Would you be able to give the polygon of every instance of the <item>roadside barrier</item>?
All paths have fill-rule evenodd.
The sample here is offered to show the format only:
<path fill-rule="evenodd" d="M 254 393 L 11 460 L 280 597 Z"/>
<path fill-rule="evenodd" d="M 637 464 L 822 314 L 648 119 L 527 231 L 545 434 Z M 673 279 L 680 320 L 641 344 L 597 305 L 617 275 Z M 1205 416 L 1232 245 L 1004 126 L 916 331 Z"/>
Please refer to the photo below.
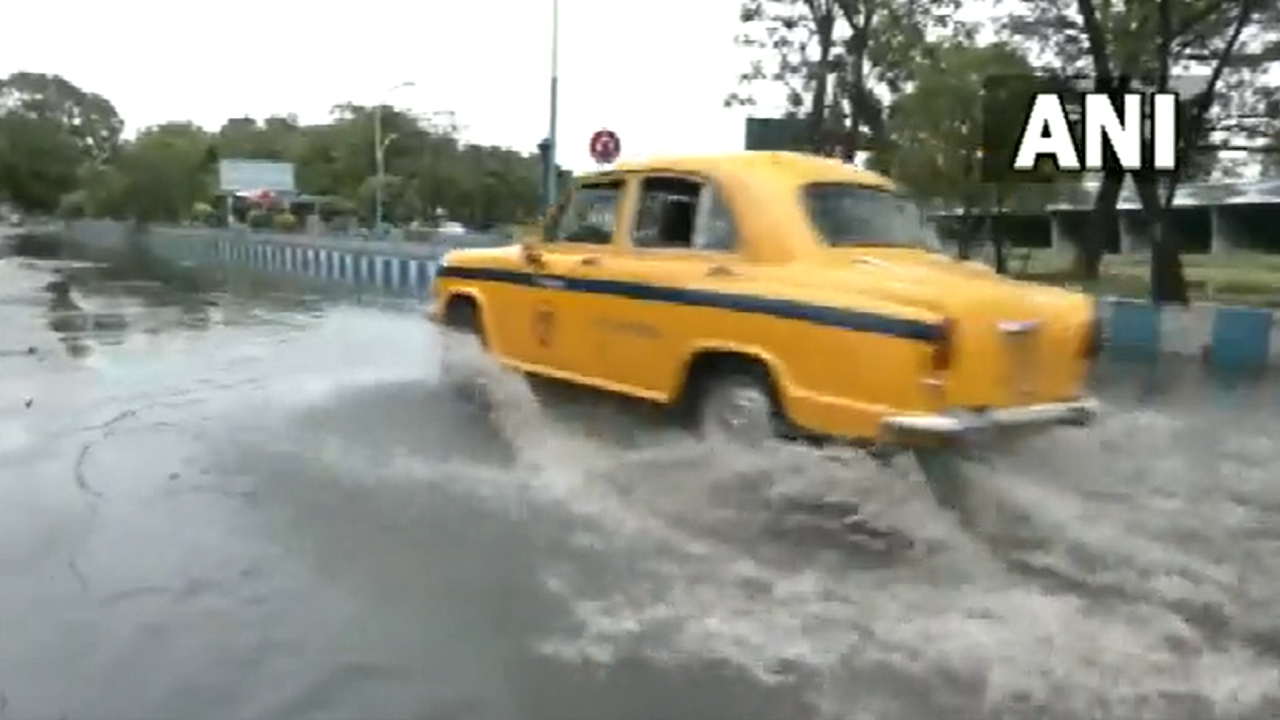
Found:
<path fill-rule="evenodd" d="M 169 259 L 189 263 L 223 262 L 264 272 L 297 275 L 323 281 L 377 290 L 399 296 L 420 297 L 428 290 L 441 255 L 453 246 L 497 245 L 500 239 L 485 237 L 460 237 L 456 243 L 377 243 L 329 240 L 315 241 L 249 233 L 195 237 L 187 234 L 159 232 L 148 238 L 152 250 Z M 1101 298 L 1097 307 L 1105 325 L 1106 355 L 1115 359 L 1148 362 L 1170 355 L 1202 359 L 1211 369 L 1234 373 L 1259 372 L 1280 361 L 1280 338 L 1276 338 L 1275 314 L 1271 309 L 1199 303 L 1187 308 L 1176 306 L 1157 306 L 1147 301 L 1122 298 Z"/>
<path fill-rule="evenodd" d="M 1100 301 L 1099 311 L 1105 318 L 1107 353 L 1118 359 L 1152 361 L 1162 355 L 1176 355 L 1201 358 L 1211 368 L 1228 372 L 1259 372 L 1280 361 L 1277 354 L 1280 344 L 1274 336 L 1276 332 L 1275 312 L 1269 309 L 1201 303 L 1188 308 L 1174 306 L 1158 306 L 1146 301 L 1118 298 L 1105 298 Z"/>

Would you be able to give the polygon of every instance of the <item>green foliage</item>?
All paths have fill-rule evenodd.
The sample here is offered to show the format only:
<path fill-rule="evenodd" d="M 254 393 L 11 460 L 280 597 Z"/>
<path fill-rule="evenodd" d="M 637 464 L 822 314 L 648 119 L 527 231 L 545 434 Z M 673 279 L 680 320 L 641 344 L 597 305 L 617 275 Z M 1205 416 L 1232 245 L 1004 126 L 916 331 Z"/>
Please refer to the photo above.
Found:
<path fill-rule="evenodd" d="M 87 194 L 82 190 L 78 190 L 64 195 L 60 200 L 57 212 L 57 216 L 62 219 L 71 220 L 83 218 L 86 214 L 87 206 Z"/>
<path fill-rule="evenodd" d="M 270 224 L 272 228 L 281 231 L 291 231 L 296 229 L 299 223 L 296 216 L 288 212 L 277 212 L 272 215 Z"/>
<path fill-rule="evenodd" d="M 1030 69 L 1055 79 L 1093 75 L 1096 89 L 1121 76 L 1135 78 L 1144 89 L 1184 91 L 1179 172 L 1163 178 L 1152 172 L 1130 173 L 1149 219 L 1158 227 L 1152 258 L 1153 296 L 1161 301 L 1185 299 L 1185 282 L 1178 257 L 1177 229 L 1160 223 L 1180 181 L 1220 174 L 1225 150 L 1255 150 L 1267 142 L 1269 152 L 1250 171 L 1280 171 L 1280 71 L 1280 4 L 1270 0 L 1146 0 L 1142 2 L 1104 2 L 1100 0 L 1009 0 L 995 4 L 993 20 L 1002 43 L 978 47 L 976 28 L 954 20 L 956 4 L 910 0 L 741 0 L 742 31 L 735 43 L 750 53 L 749 65 L 725 105 L 756 106 L 758 93 L 770 88 L 786 107 L 784 115 L 805 125 L 812 150 L 824 150 L 835 144 L 871 151 L 869 166 L 893 174 L 920 193 L 955 203 L 1042 206 L 1057 194 L 1077 196 L 1082 185 L 1070 181 L 1030 185 L 998 172 L 988 174 L 986 184 L 975 182 L 975 128 L 981 117 L 978 89 L 987 75 Z M 1103 178 L 1094 198 L 1093 228 L 1077 249 L 1076 268 L 1086 279 L 1097 279 L 1102 241 L 1119 233 L 1116 203 L 1124 173 L 1113 167 Z M 987 169 L 1006 167 L 1022 118 L 1016 116 L 1025 102 L 989 102 L 987 124 L 1008 125 L 1007 135 L 989 135 L 982 150 L 992 161 Z M 1175 83 L 1178 75 L 1208 78 L 1204 89 L 1189 92 Z M 1041 179 L 1063 180 L 1042 169 Z"/>
<path fill-rule="evenodd" d="M 1267 136 L 1280 105 L 1280 80 L 1274 71 L 1280 66 L 1280 4 L 1263 0 L 1149 0 L 1145 2 L 1105 3 L 1092 0 L 1064 3 L 1054 0 L 1010 0 L 998 20 L 1004 33 L 1029 50 L 1043 67 L 1065 74 L 1130 76 L 1158 86 L 1162 75 L 1196 75 L 1214 80 L 1202 107 L 1197 107 L 1197 98 L 1187 96 L 1184 118 L 1186 170 L 1194 177 L 1212 174 L 1219 150 L 1250 147 Z M 1167 12 L 1167 28 L 1161 17 L 1162 12 Z"/>
<path fill-rule="evenodd" d="M 948 198 L 956 196 L 955 158 L 939 158 L 938 147 L 957 142 L 973 143 L 962 126 L 977 116 L 973 111 L 984 76 L 1021 70 L 1060 75 L 1125 74 L 1158 84 L 1163 68 L 1174 74 L 1207 75 L 1220 60 L 1225 66 L 1197 125 L 1183 165 L 1191 177 L 1210 176 L 1222 147 L 1243 147 L 1274 133 L 1280 97 L 1275 69 L 1280 65 L 1280 4 L 1258 0 L 1152 0 L 1128 3 L 1102 3 L 1095 0 L 1011 0 L 998 4 L 995 18 L 1003 42 L 977 46 L 975 28 L 953 20 L 955 4 L 910 0 L 742 0 L 742 31 L 735 42 L 750 53 L 749 65 L 739 77 L 740 89 L 725 100 L 728 105 L 756 106 L 758 94 L 770 92 L 786 106 L 785 115 L 802 121 L 813 149 L 822 149 L 838 137 L 862 150 L 877 151 L 870 163 Z M 1167 9 L 1167 30 L 1160 15 Z"/>
<path fill-rule="evenodd" d="M 813 149 L 881 149 L 891 142 L 885 121 L 889 110 L 883 98 L 897 94 L 913 81 L 920 50 L 930 32 L 949 27 L 960 2 L 956 0 L 742 0 L 740 11 L 742 30 L 735 42 L 751 56 L 748 67 L 739 77 L 739 90 L 725 98 L 725 105 L 756 106 L 759 92 L 771 90 L 780 93 L 790 116 L 806 117 L 810 121 Z"/>
<path fill-rule="evenodd" d="M 981 179 L 984 154 L 992 167 L 1007 167 L 1017 138 L 1014 132 L 984 133 L 984 124 L 999 128 L 1017 128 L 1021 122 L 1020 109 L 1026 105 L 1013 98 L 989 97 L 984 104 L 984 94 L 1014 92 L 1011 84 L 1033 72 L 1030 64 L 1020 52 L 1006 44 L 974 45 L 964 42 L 951 41 L 928 45 L 915 72 L 916 80 L 911 90 L 898 96 L 891 107 L 890 124 L 893 140 L 888 167 L 892 175 L 921 195 L 969 205 L 978 205 L 983 191 Z M 1012 185 L 1017 178 L 1006 176 L 987 179 Z M 991 76 L 1000 76 L 1000 82 L 987 82 Z"/>
<path fill-rule="evenodd" d="M 19 72 L 0 80 L 0 193 L 25 210 L 35 212 L 53 212 L 59 209 L 61 198 L 78 188 L 78 178 L 83 166 L 106 161 L 116 152 L 123 124 L 110 102 L 100 96 L 83 91 L 58 76 Z"/>
<path fill-rule="evenodd" d="M 539 163 L 536 156 L 503 148 L 466 145 L 457 138 L 458 127 L 449 112 L 420 117 L 390 107 L 376 108 L 347 103 L 334 108 L 329 122 L 305 126 L 296 117 L 230 118 L 215 133 L 181 120 L 142 130 L 132 141 L 120 142 L 123 124 L 108 101 L 55 76 L 20 73 L 0 81 L 0 194 L 25 210 L 153 221 L 220 221 L 216 172 L 219 159 L 267 159 L 293 162 L 299 192 L 325 198 L 318 209 L 325 220 L 350 215 L 369 223 L 373 214 L 375 116 L 380 114 L 386 165 L 384 182 L 386 218 L 394 222 L 431 221 L 441 215 L 472 225 L 507 223 L 537 215 L 539 202 Z M 75 203 L 67 206 L 62 200 L 75 192 Z"/>
<path fill-rule="evenodd" d="M 259 209 L 254 209 L 249 211 L 246 217 L 247 224 L 252 228 L 257 229 L 265 229 L 271 227 L 273 217 L 271 213 L 265 210 Z"/>
<path fill-rule="evenodd" d="M 57 125 L 39 118 L 13 113 L 0 115 L 0 188 L 18 206 L 29 212 L 52 212 L 57 209 L 60 197 L 76 189 L 78 169 L 85 158 L 74 138 Z"/>

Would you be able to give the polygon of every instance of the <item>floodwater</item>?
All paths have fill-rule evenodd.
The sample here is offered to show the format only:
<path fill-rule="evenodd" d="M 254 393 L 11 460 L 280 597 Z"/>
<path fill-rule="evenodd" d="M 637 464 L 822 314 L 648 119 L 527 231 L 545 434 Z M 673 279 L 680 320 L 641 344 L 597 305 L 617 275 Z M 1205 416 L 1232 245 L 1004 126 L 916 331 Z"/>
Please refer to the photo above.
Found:
<path fill-rule="evenodd" d="M 1280 709 L 1280 471 L 1280 390 L 1261 383 L 1219 388 L 1200 382 L 1197 368 L 1107 372 L 1099 383 L 1108 408 L 1098 427 L 1056 433 L 996 458 L 966 463 L 969 503 L 962 514 L 937 507 L 907 459 L 886 468 L 858 457 L 790 448 L 729 455 L 600 404 L 547 415 L 518 380 L 485 365 L 498 393 L 489 414 L 436 386 L 433 361 L 440 338 L 415 314 L 243 283 L 200 294 L 52 262 L 5 258 L 0 261 L 0 712 L 5 720 L 60 718 L 353 718 L 456 720 L 752 719 L 915 720 L 922 718 L 1273 718 Z M 826 493 L 856 496 L 870 517 L 915 536 L 915 550 L 887 555 L 779 525 L 775 497 Z"/>

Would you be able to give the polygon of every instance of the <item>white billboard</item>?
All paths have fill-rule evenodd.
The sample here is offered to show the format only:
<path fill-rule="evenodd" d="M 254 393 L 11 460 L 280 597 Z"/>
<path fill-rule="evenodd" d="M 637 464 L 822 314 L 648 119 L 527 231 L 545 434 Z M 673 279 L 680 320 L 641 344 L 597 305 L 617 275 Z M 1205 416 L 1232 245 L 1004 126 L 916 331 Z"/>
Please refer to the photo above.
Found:
<path fill-rule="evenodd" d="M 296 192 L 294 167 L 292 163 L 278 161 L 260 160 L 228 159 L 219 161 L 219 188 L 225 192 L 243 192 L 265 190 L 276 192 Z"/>

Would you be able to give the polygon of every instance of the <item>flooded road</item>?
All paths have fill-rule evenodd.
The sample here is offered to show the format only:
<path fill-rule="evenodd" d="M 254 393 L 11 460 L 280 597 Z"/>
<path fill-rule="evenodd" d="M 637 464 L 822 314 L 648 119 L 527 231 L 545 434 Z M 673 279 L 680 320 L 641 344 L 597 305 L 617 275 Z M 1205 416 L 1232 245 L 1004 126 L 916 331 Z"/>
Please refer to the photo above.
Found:
<path fill-rule="evenodd" d="M 1178 366 L 1155 378 L 1115 370 L 1099 381 L 1109 408 L 1100 426 L 1042 439 L 998 460 L 964 468 L 973 485 L 965 523 L 933 504 L 915 467 L 903 460 L 892 467 L 792 448 L 729 455 L 598 408 L 586 416 L 548 417 L 528 400 L 519 382 L 488 367 L 504 394 L 492 419 L 435 386 L 434 332 L 415 315 L 284 292 L 192 292 L 7 257 L 0 264 L 0 707 L 1 718 L 394 718 L 444 720 L 770 719 L 915 720 L 922 718 L 1272 718 L 1280 709 L 1280 447 L 1280 389 L 1264 385 L 1213 388 Z M 826 492 L 854 495 L 879 519 L 906 529 L 921 542 L 915 552 L 884 559 L 776 532 L 765 509 L 772 494 Z"/>

